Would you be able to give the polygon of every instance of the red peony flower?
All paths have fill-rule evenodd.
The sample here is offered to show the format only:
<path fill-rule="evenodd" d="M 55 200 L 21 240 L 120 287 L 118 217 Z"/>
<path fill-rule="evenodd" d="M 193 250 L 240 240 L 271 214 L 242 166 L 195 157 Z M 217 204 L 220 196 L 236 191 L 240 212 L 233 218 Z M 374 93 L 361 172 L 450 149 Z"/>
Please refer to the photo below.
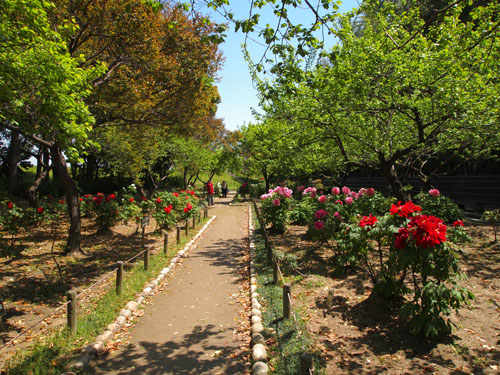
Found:
<path fill-rule="evenodd" d="M 171 212 L 171 208 L 167 207 L 164 207 L 164 211 L 168 214 Z"/>
<path fill-rule="evenodd" d="M 12 209 L 14 206 L 12 202 L 7 202 L 7 205 L 8 209 Z"/>
<path fill-rule="evenodd" d="M 161 198 L 158 197 L 156 200 L 156 203 L 159 204 L 162 202 Z"/>
<path fill-rule="evenodd" d="M 401 200 L 400 202 L 399 200 L 397 205 L 392 204 L 390 211 L 391 215 L 399 215 L 400 217 L 404 217 L 408 218 L 410 214 L 414 213 L 415 212 L 419 212 L 422 210 L 420 206 L 416 205 L 412 202 L 407 202 L 403 205 L 401 205 Z"/>
<path fill-rule="evenodd" d="M 363 228 L 366 226 L 372 227 L 378 220 L 375 216 L 372 216 L 371 214 L 368 216 L 363 216 L 363 217 L 358 225 Z"/>
<path fill-rule="evenodd" d="M 83 197 L 82 199 L 80 196 L 79 201 L 83 201 Z"/>
<path fill-rule="evenodd" d="M 426 248 L 435 246 L 446 241 L 446 225 L 444 225 L 441 219 L 433 216 L 419 215 L 420 216 L 412 217 L 408 226 L 409 230 L 413 237 L 417 246 Z"/>
<path fill-rule="evenodd" d="M 454 222 L 453 225 L 455 227 L 459 226 L 464 227 L 464 224 L 462 220 L 458 220 Z"/>
<path fill-rule="evenodd" d="M 37 212 L 41 214 L 42 212 L 43 214 L 44 208 L 43 207 L 39 207 L 37 210 Z"/>
<path fill-rule="evenodd" d="M 179 194 L 175 192 L 172 194 L 176 197 L 179 197 Z"/>
<path fill-rule="evenodd" d="M 130 202 L 134 202 L 134 199 L 132 198 L 129 199 Z"/>
<path fill-rule="evenodd" d="M 404 227 L 405 228 L 400 228 L 397 234 L 395 234 L 395 244 L 394 244 L 396 249 L 404 249 L 406 246 L 408 238 L 410 233 L 409 234 L 408 228 Z"/>

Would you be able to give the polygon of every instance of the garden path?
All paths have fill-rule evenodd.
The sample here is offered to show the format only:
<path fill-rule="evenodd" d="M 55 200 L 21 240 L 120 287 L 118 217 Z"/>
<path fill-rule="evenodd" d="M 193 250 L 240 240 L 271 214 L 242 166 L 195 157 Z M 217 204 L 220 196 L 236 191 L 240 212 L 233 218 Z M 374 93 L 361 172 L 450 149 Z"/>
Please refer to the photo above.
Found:
<path fill-rule="evenodd" d="M 245 325 L 246 318 L 238 301 L 245 293 L 242 282 L 245 277 L 244 267 L 248 237 L 248 205 L 229 205 L 234 195 L 230 193 L 227 198 L 219 198 L 209 209 L 209 216 L 217 216 L 194 247 L 190 249 L 187 257 L 167 277 L 167 284 L 162 292 L 154 296 L 135 326 L 130 328 L 128 343 L 94 361 L 88 372 L 94 374 L 118 374 L 123 375 L 136 374 L 175 375 L 190 374 L 244 374 L 247 366 L 241 354 L 249 346 L 244 344 L 241 333 L 241 327 Z"/>

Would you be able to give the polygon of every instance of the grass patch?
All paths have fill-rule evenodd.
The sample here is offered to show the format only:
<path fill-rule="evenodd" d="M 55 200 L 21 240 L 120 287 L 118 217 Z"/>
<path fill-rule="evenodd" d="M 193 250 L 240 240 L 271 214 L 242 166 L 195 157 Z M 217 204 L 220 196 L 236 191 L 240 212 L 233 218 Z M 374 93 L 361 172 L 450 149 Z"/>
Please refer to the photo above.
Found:
<path fill-rule="evenodd" d="M 179 244 L 169 244 L 168 254 L 164 254 L 162 249 L 156 254 L 150 257 L 149 270 L 145 272 L 141 256 L 129 271 L 125 271 L 123 291 L 119 297 L 115 292 L 115 276 L 111 275 L 107 290 L 104 294 L 86 304 L 84 309 L 79 308 L 77 333 L 72 336 L 67 328 L 54 332 L 42 339 L 32 347 L 19 352 L 10 360 L 2 374 L 15 375 L 57 375 L 69 370 L 72 361 L 86 345 L 94 341 L 95 337 L 103 333 L 107 325 L 113 322 L 117 317 L 120 311 L 128 301 L 136 299 L 136 293 L 140 292 L 148 281 L 156 278 L 161 269 L 165 267 L 180 249 L 184 247 L 187 243 L 201 228 L 209 219 L 202 218 L 195 230 L 191 229 L 187 238 L 182 230 L 181 234 L 181 240 Z"/>
<path fill-rule="evenodd" d="M 314 374 L 325 374 L 325 369 L 321 361 L 317 360 L 320 356 L 315 351 L 313 340 L 308 334 L 305 317 L 305 306 L 301 306 L 301 299 L 292 298 L 293 308 L 297 322 L 293 319 L 283 319 L 283 294 L 282 287 L 273 285 L 273 271 L 271 266 L 267 264 L 267 255 L 259 223 L 254 213 L 253 221 L 256 229 L 255 244 L 255 263 L 257 275 L 258 289 L 260 296 L 260 301 L 265 307 L 262 316 L 263 324 L 266 329 L 263 334 L 269 344 L 268 350 L 269 364 L 273 374 L 296 374 L 299 370 L 299 356 L 304 353 L 312 354 L 315 358 L 315 369 Z M 294 276 L 284 275 L 285 282 L 292 284 L 292 297 L 294 295 L 293 286 L 297 281 Z M 299 337 L 298 328 L 301 333 Z"/>

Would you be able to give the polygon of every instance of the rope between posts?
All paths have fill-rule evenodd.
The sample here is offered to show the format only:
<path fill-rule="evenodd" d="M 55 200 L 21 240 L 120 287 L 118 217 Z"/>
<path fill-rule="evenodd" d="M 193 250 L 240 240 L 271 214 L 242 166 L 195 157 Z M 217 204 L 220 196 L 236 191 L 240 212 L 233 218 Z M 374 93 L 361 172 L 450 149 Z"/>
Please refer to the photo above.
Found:
<path fill-rule="evenodd" d="M 112 275 L 116 272 L 118 268 L 115 268 L 115 269 L 104 276 L 96 282 L 90 286 L 86 289 L 79 293 L 76 297 L 77 299 L 82 295 L 89 291 L 96 286 L 101 283 Z"/>
<path fill-rule="evenodd" d="M 124 265 L 127 264 L 138 257 L 143 254 L 148 250 L 146 249 L 141 252 L 137 254 L 131 258 L 124 262 L 123 263 Z"/>
<path fill-rule="evenodd" d="M 40 324 L 48 318 L 53 315 L 60 310 L 67 306 L 70 302 L 69 300 L 62 305 L 57 308 L 51 312 L 39 321 L 20 333 L 15 337 L 2 345 L 0 348 L 1 349 L 5 347 L 13 342 Z"/>

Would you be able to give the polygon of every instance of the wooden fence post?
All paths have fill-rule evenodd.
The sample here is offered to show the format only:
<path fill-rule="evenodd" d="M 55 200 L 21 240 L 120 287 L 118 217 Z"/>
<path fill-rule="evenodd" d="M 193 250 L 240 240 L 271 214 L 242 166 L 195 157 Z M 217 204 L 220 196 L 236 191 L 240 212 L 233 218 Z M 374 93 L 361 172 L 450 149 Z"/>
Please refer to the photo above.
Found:
<path fill-rule="evenodd" d="M 276 258 L 274 258 L 273 267 L 273 284 L 275 285 L 279 285 L 279 273 L 278 266 L 279 268 L 278 262 Z"/>
<path fill-rule="evenodd" d="M 202 213 L 198 212 L 197 217 L 198 224 L 202 223 L 201 222 L 201 214 Z"/>
<path fill-rule="evenodd" d="M 291 315 L 291 284 L 287 283 L 286 282 L 283 286 L 283 318 L 286 319 L 290 319 Z"/>
<path fill-rule="evenodd" d="M 123 281 L 124 265 L 123 261 L 118 261 L 118 266 L 116 280 L 116 293 L 117 295 L 121 295 L 123 290 Z"/>
<path fill-rule="evenodd" d="M 206 206 L 203 210 L 203 217 L 206 219 L 208 216 L 208 209 Z"/>
<path fill-rule="evenodd" d="M 150 246 L 146 246 L 144 253 L 144 268 L 147 272 L 149 270 L 149 266 L 150 250 Z"/>
<path fill-rule="evenodd" d="M 309 375 L 313 373 L 314 371 L 314 357 L 308 354 L 301 354 L 299 358 L 300 364 L 300 366 L 299 375 Z"/>
<path fill-rule="evenodd" d="M 179 225 L 177 225 L 176 228 L 176 238 L 177 244 L 180 244 L 181 240 L 181 232 L 180 234 L 181 229 Z"/>
<path fill-rule="evenodd" d="M 168 235 L 168 231 L 166 230 L 164 231 L 164 235 L 163 248 L 164 254 L 167 254 L 168 252 L 168 242 L 169 240 Z"/>
<path fill-rule="evenodd" d="M 196 225 L 196 217 L 193 217 L 192 220 L 192 228 L 195 229 Z"/>
<path fill-rule="evenodd" d="M 67 292 L 67 299 L 69 303 L 68 302 L 67 309 L 67 325 L 70 330 L 71 334 L 75 334 L 77 331 L 77 293 L 75 290 L 71 290 Z"/>

